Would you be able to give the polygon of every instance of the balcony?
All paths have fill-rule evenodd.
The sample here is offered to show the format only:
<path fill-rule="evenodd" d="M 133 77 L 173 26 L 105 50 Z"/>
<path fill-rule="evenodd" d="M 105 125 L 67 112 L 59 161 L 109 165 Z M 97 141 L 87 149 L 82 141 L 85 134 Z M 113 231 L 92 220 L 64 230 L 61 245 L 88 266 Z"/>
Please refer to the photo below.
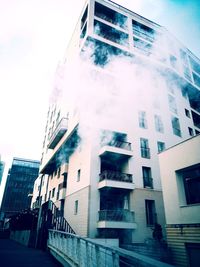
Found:
<path fill-rule="evenodd" d="M 112 157 L 113 161 L 114 160 L 131 157 L 133 156 L 133 153 L 131 149 L 131 143 L 123 141 L 113 140 L 112 141 L 105 145 L 100 149 L 99 156 L 108 157 Z"/>
<path fill-rule="evenodd" d="M 100 189 L 106 187 L 110 187 L 127 189 L 132 190 L 134 189 L 134 186 L 132 176 L 131 174 L 128 174 L 115 171 L 108 170 L 104 170 L 99 176 L 99 183 L 98 188 Z"/>
<path fill-rule="evenodd" d="M 58 124 L 51 137 L 49 143 L 48 148 L 50 149 L 54 149 L 55 147 L 64 135 L 66 133 L 67 129 L 67 122 L 68 122 L 67 118 L 62 118 Z"/>
<path fill-rule="evenodd" d="M 129 210 L 122 209 L 118 209 L 116 210 L 101 210 L 99 211 L 99 215 L 98 228 L 111 228 L 130 229 L 134 229 L 137 227 L 135 222 L 134 221 L 134 212 L 129 211 Z"/>

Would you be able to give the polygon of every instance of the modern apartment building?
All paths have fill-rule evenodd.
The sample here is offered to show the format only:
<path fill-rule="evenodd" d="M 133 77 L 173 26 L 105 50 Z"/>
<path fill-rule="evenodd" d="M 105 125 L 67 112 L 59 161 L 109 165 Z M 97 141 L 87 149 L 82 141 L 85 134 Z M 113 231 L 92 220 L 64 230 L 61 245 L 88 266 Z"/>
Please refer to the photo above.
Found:
<path fill-rule="evenodd" d="M 12 215 L 25 209 L 30 208 L 31 200 L 31 196 L 27 196 L 33 192 L 33 187 L 35 179 L 38 177 L 40 162 L 38 161 L 26 159 L 16 158 L 16 156 L 13 160 L 11 168 L 9 170 L 6 183 L 3 197 L 1 207 L 1 213 L 3 211 L 5 219 Z"/>
<path fill-rule="evenodd" d="M 35 188 L 32 201 L 32 207 L 39 205 L 51 199 L 59 208 L 70 225 L 78 235 L 94 238 L 119 238 L 121 242 L 144 242 L 146 238 L 152 237 L 152 228 L 156 222 L 162 225 L 164 231 L 165 219 L 158 156 L 159 152 L 200 132 L 200 60 L 170 34 L 165 28 L 145 18 L 110 1 L 96 0 L 90 0 L 86 2 L 67 50 L 66 55 L 56 74 L 56 81 L 47 118 L 40 171 L 40 175 L 35 182 Z"/>
<path fill-rule="evenodd" d="M 176 266 L 199 266 L 200 256 L 200 155 L 199 151 L 200 145 L 200 134 L 190 139 L 168 149 L 159 155 L 161 175 L 163 194 L 166 217 L 166 224 L 168 246 L 169 246 L 172 252 L 173 259 Z"/>

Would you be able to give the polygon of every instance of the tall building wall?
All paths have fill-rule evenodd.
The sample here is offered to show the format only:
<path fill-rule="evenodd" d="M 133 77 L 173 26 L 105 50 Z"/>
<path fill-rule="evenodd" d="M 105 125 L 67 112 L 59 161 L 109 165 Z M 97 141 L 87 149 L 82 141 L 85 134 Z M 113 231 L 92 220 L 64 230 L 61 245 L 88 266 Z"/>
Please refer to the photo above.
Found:
<path fill-rule="evenodd" d="M 118 237 L 122 238 L 123 234 L 131 232 L 133 242 L 141 242 L 152 236 L 152 228 L 157 221 L 164 228 L 165 223 L 159 165 L 157 153 L 200 132 L 200 108 L 198 100 L 200 96 L 200 85 L 198 81 L 200 77 L 200 64 L 199 59 L 173 37 L 162 27 L 120 6 L 107 1 L 97 1 L 91 0 L 86 3 L 66 52 L 66 56 L 56 75 L 56 88 L 53 93 L 52 101 L 48 113 L 40 172 L 50 181 L 44 191 L 40 191 L 40 195 L 45 202 L 44 193 L 59 206 L 64 202 L 64 214 L 77 234 L 87 235 L 91 237 Z M 59 188 L 59 181 L 54 173 L 65 164 L 69 165 L 66 174 L 66 189 Z M 55 194 L 60 194 L 62 189 L 62 198 L 55 199 Z M 79 202 L 78 211 L 75 215 L 74 210 Z M 56 190 L 52 196 L 52 188 Z"/>

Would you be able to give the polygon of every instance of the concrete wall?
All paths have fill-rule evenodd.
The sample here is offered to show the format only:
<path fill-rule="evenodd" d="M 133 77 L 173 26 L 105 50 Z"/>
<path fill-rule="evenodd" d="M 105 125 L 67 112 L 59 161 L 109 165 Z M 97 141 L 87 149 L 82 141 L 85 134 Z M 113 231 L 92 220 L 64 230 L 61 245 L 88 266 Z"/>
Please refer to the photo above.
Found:
<path fill-rule="evenodd" d="M 147 226 L 146 220 L 145 207 L 145 199 L 150 200 L 155 200 L 155 205 L 157 216 L 157 222 L 162 226 L 163 234 L 164 238 L 166 238 L 165 227 L 165 221 L 164 206 L 162 197 L 162 193 L 163 192 L 154 190 L 138 189 L 134 189 L 134 191 L 132 195 L 131 208 L 135 213 L 135 221 L 137 225 L 137 229 L 133 231 L 132 240 L 133 238 L 133 243 L 137 243 L 139 242 L 143 243 L 148 238 L 152 238 L 152 230 L 154 226 Z"/>
<path fill-rule="evenodd" d="M 29 244 L 29 240 L 31 232 L 30 230 L 24 230 L 22 231 L 11 231 L 10 235 L 10 239 L 11 239 L 23 245 L 28 246 Z"/>
<path fill-rule="evenodd" d="M 187 205 L 183 205 L 178 193 L 183 190 L 179 186 L 178 178 L 176 171 L 183 169 L 187 167 L 195 165 L 200 163 L 200 155 L 199 151 L 200 145 L 200 135 L 197 136 L 167 150 L 159 155 L 162 182 L 164 202 L 165 206 L 167 224 L 173 224 L 200 223 L 200 204 Z"/>
<path fill-rule="evenodd" d="M 64 212 L 64 216 L 77 235 L 80 235 L 84 237 L 87 237 L 88 233 L 88 215 L 89 195 L 90 187 L 88 186 L 78 191 L 67 196 L 65 200 L 66 205 L 65 206 Z M 78 209 L 77 214 L 75 214 L 75 201 L 78 201 Z"/>

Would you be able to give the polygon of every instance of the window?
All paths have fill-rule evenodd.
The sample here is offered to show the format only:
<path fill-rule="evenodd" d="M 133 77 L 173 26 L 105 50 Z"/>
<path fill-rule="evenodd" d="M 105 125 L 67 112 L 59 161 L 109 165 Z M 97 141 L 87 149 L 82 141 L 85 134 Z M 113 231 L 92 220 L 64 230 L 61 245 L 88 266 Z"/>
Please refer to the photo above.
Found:
<path fill-rule="evenodd" d="M 191 118 L 190 113 L 191 112 L 187 109 L 185 109 L 185 115 L 189 118 Z"/>
<path fill-rule="evenodd" d="M 191 57 L 189 57 L 192 69 L 198 74 L 200 75 L 200 64 Z"/>
<path fill-rule="evenodd" d="M 156 131 L 162 133 L 164 132 L 164 127 L 160 116 L 158 115 L 154 115 L 155 127 Z"/>
<path fill-rule="evenodd" d="M 193 122 L 195 126 L 196 127 L 200 128 L 200 116 L 196 113 L 192 111 L 192 116 Z"/>
<path fill-rule="evenodd" d="M 147 129 L 147 126 L 146 113 L 145 111 L 139 111 L 139 127 L 142 128 Z"/>
<path fill-rule="evenodd" d="M 142 167 L 143 179 L 144 188 L 148 187 L 149 188 L 153 188 L 153 180 L 151 176 L 151 168 L 149 167 Z"/>
<path fill-rule="evenodd" d="M 181 137 L 181 132 L 179 120 L 177 117 L 172 117 L 171 120 L 173 131 L 174 134 L 180 137 Z"/>
<path fill-rule="evenodd" d="M 79 169 L 77 173 L 77 182 L 81 181 L 80 180 L 81 170 Z"/>
<path fill-rule="evenodd" d="M 195 129 L 195 133 L 196 135 L 200 134 L 200 131 L 196 130 Z"/>
<path fill-rule="evenodd" d="M 193 77 L 195 85 L 198 85 L 196 86 L 200 87 L 200 76 L 199 76 L 194 73 L 193 72 Z"/>
<path fill-rule="evenodd" d="M 141 155 L 141 157 L 146 158 L 150 158 L 150 151 L 149 146 L 148 139 L 140 138 Z"/>
<path fill-rule="evenodd" d="M 118 30 L 114 28 L 96 20 L 94 22 L 94 33 L 106 39 L 121 45 L 128 46 L 128 34 Z"/>
<path fill-rule="evenodd" d="M 150 55 L 151 54 L 152 46 L 151 44 L 140 39 L 135 37 L 133 37 L 133 39 L 134 47 L 138 49 L 144 54 L 146 55 Z"/>
<path fill-rule="evenodd" d="M 52 198 L 51 197 L 51 191 L 49 191 L 49 195 L 48 199 Z"/>
<path fill-rule="evenodd" d="M 53 188 L 52 193 L 52 199 L 55 195 L 55 188 Z"/>
<path fill-rule="evenodd" d="M 155 38 L 155 31 L 151 28 L 145 25 L 140 23 L 137 21 L 133 20 L 132 22 L 133 34 L 139 37 L 143 37 L 142 38 L 147 40 L 148 41 L 153 42 Z"/>
<path fill-rule="evenodd" d="M 188 127 L 189 135 L 192 136 L 194 135 L 194 132 L 192 128 Z"/>
<path fill-rule="evenodd" d="M 184 187 L 183 188 L 183 193 L 185 198 L 184 202 L 181 203 L 184 204 L 193 204 L 200 203 L 200 165 L 196 165 L 189 168 L 182 170 L 178 171 L 181 182 L 180 186 Z"/>
<path fill-rule="evenodd" d="M 75 201 L 74 210 L 74 211 L 75 216 L 78 212 L 78 200 Z"/>
<path fill-rule="evenodd" d="M 125 29 L 127 28 L 127 18 L 126 16 L 115 11 L 105 6 L 100 4 L 100 3 L 95 2 L 95 16 L 109 22 L 122 28 Z"/>
<path fill-rule="evenodd" d="M 59 167 L 58 171 L 57 178 L 60 178 L 61 168 Z"/>
<path fill-rule="evenodd" d="M 146 220 L 147 226 L 153 226 L 157 221 L 155 209 L 155 201 L 153 200 L 145 200 L 145 204 L 146 216 Z"/>
<path fill-rule="evenodd" d="M 58 187 L 56 196 L 56 200 L 59 200 L 59 185 Z"/>
<path fill-rule="evenodd" d="M 157 144 L 158 152 L 161 152 L 165 150 L 165 143 L 163 142 L 158 141 Z"/>
<path fill-rule="evenodd" d="M 173 113 L 177 113 L 177 109 L 175 99 L 172 95 L 168 95 L 168 99 L 170 111 L 175 112 Z"/>

